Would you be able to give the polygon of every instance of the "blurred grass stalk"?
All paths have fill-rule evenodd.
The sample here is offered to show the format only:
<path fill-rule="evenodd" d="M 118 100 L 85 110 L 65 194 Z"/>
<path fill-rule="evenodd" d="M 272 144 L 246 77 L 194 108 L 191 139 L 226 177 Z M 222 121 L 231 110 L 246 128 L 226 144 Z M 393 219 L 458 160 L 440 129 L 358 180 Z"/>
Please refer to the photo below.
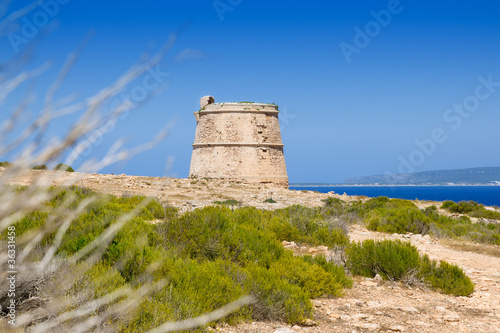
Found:
<path fill-rule="evenodd" d="M 57 163 L 80 139 L 96 130 L 104 117 L 115 120 L 123 113 L 139 106 L 126 102 L 120 103 L 105 115 L 101 114 L 102 109 L 136 79 L 161 61 L 177 40 L 177 33 L 172 33 L 163 47 L 154 56 L 144 56 L 112 84 L 84 100 L 77 101 L 71 96 L 55 101 L 55 96 L 63 85 L 67 76 L 89 40 L 87 37 L 77 50 L 70 54 L 51 85 L 45 92 L 43 108 L 30 124 L 22 124 L 35 99 L 31 88 L 36 80 L 52 66 L 48 62 L 32 70 L 26 69 L 35 47 L 34 40 L 19 54 L 15 55 L 0 67 L 0 104 L 4 110 L 9 106 L 9 98 L 22 92 L 26 88 L 25 98 L 11 109 L 10 115 L 0 126 L 0 155 L 17 154 L 10 166 L 0 171 L 0 233 L 6 234 L 12 225 L 30 213 L 40 209 L 66 187 L 76 183 L 83 175 L 79 173 L 72 174 L 63 186 L 48 192 L 45 184 L 51 184 L 57 174 L 52 172 L 29 172 L 33 165 Z M 112 317 L 125 317 L 138 306 L 144 297 L 164 286 L 167 281 L 147 282 L 137 288 L 123 287 L 90 302 L 83 294 L 65 295 L 71 286 L 83 276 L 100 257 L 103 250 L 124 224 L 132 218 L 147 204 L 146 200 L 131 212 L 124 215 L 93 242 L 69 258 L 63 259 L 54 257 L 66 232 L 73 221 L 86 211 L 95 198 L 84 199 L 75 209 L 69 208 L 75 198 L 70 196 L 50 214 L 44 226 L 15 239 L 15 265 L 11 266 L 16 271 L 15 296 L 9 297 L 8 268 L 8 243 L 4 237 L 0 242 L 0 302 L 3 314 L 9 313 L 6 307 L 12 298 L 16 305 L 15 327 L 8 323 L 9 317 L 3 317 L 0 322 L 0 331 L 8 330 L 21 331 L 28 325 L 31 332 L 61 331 L 87 332 L 95 329 Z M 128 159 L 164 139 L 168 131 L 164 129 L 153 141 L 131 150 L 124 150 L 122 140 L 117 141 L 101 161 L 86 161 L 79 170 L 86 172 L 95 172 L 111 164 Z M 206 315 L 176 323 L 168 323 L 156 328 L 152 332 L 168 332 L 173 330 L 193 328 L 218 319 L 251 302 L 250 297 L 245 297 Z M 4 2 L 0 7 L 0 37 L 5 36 L 11 23 L 36 9 L 36 2 L 12 12 L 8 7 L 9 2 Z M 81 114 L 79 120 L 73 124 L 64 137 L 46 140 L 48 125 L 55 120 L 73 113 Z M 56 233 L 54 241 L 44 253 L 39 253 L 42 241 L 48 233 Z M 22 191 L 10 183 L 21 177 L 30 177 L 30 186 Z M 52 295 L 45 300 L 40 295 Z"/>

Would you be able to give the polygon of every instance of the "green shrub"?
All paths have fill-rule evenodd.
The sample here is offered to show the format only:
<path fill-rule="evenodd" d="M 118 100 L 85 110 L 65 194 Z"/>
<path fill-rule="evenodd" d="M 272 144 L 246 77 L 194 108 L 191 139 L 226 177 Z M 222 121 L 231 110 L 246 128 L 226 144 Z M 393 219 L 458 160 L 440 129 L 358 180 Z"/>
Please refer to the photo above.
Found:
<path fill-rule="evenodd" d="M 486 209 L 483 205 L 473 201 L 461 201 L 457 203 L 450 201 L 444 201 L 441 207 L 442 209 L 446 209 L 451 212 L 455 213 L 466 214 L 472 217 L 491 219 L 495 219 L 500 220 L 500 213 L 490 210 Z"/>
<path fill-rule="evenodd" d="M 343 267 L 335 265 L 333 262 L 328 262 L 324 256 L 319 255 L 315 256 L 305 255 L 300 258 L 306 262 L 317 265 L 323 268 L 327 272 L 331 273 L 335 278 L 343 287 L 348 288 L 352 288 L 353 282 L 351 278 L 347 276 Z"/>
<path fill-rule="evenodd" d="M 439 266 L 436 261 L 431 261 L 426 254 L 424 255 L 421 260 L 420 276 L 431 286 L 435 289 L 445 294 L 449 294 L 457 296 L 468 296 L 474 292 L 474 284 L 461 268 L 456 265 L 450 264 L 444 261 L 440 261 Z"/>
<path fill-rule="evenodd" d="M 238 201 L 233 199 L 227 199 L 229 200 L 221 201 L 214 201 L 214 204 L 228 206 L 236 206 L 242 204 Z"/>
<path fill-rule="evenodd" d="M 266 199 L 262 202 L 267 203 L 277 203 L 277 201 L 273 200 L 275 199 L 269 198 L 267 199 Z"/>
<path fill-rule="evenodd" d="M 281 241 L 285 240 L 308 244 L 313 246 L 324 245 L 329 247 L 344 246 L 350 242 L 347 234 L 331 216 L 322 214 L 321 210 L 294 205 L 281 210 L 274 211 L 267 221 L 268 228 L 276 234 L 277 238 Z"/>
<path fill-rule="evenodd" d="M 442 209 L 446 209 L 451 212 L 455 213 L 466 214 L 476 210 L 479 210 L 484 207 L 484 206 L 473 201 L 461 201 L 457 203 L 456 203 L 452 201 L 444 201 L 441 207 Z"/>
<path fill-rule="evenodd" d="M 324 202 L 326 207 L 342 206 L 344 203 L 345 202 L 340 199 L 336 198 L 329 197 L 326 199 L 321 200 Z"/>
<path fill-rule="evenodd" d="M 452 217 L 443 216 L 439 214 L 437 207 L 433 206 L 420 210 L 412 203 L 406 200 L 390 199 L 383 197 L 368 199 L 365 203 L 357 202 L 351 203 L 349 207 L 341 208 L 345 211 L 350 211 L 364 218 L 364 222 L 369 230 L 391 233 L 406 233 L 431 234 L 437 237 L 458 238 L 478 242 L 496 244 L 500 245 L 500 225 L 496 226 L 488 226 L 488 223 L 481 222 L 473 224 L 468 216 Z M 481 205 L 474 202 L 462 202 L 458 204 L 451 201 L 445 201 L 441 207 L 452 211 L 461 212 L 468 211 L 469 216 L 487 218 L 495 218 L 497 213 L 500 219 L 500 213 L 491 211 L 486 209 Z"/>
<path fill-rule="evenodd" d="M 125 285 L 125 280 L 115 268 L 101 261 L 95 264 L 86 271 L 73 285 L 70 291 L 71 295 L 78 293 L 91 293 L 87 296 L 91 299 L 99 298 Z"/>
<path fill-rule="evenodd" d="M 426 234 L 429 229 L 429 218 L 421 211 L 415 208 L 385 208 L 387 209 L 377 208 L 368 213 L 365 219 L 368 229 L 381 232 L 396 233 L 406 233 L 410 232 L 413 233 Z"/>
<path fill-rule="evenodd" d="M 5 162 L 0 162 L 0 167 L 2 167 L 6 168 L 12 166 L 10 165 L 12 164 L 7 161 L 3 161 Z"/>
<path fill-rule="evenodd" d="M 323 296 L 338 297 L 342 296 L 343 286 L 335 274 L 332 274 L 324 269 L 313 261 L 308 261 L 298 257 L 294 257 L 291 252 L 287 252 L 286 254 L 280 257 L 280 259 L 271 265 L 270 271 L 281 279 L 283 279 L 294 285 L 297 285 L 307 292 L 310 297 L 315 298 Z"/>
<path fill-rule="evenodd" d="M 417 208 L 415 204 L 408 200 L 398 199 L 390 199 L 387 197 L 380 197 L 372 198 L 366 201 L 363 205 L 364 210 L 367 212 L 377 208 L 383 208 L 387 209 L 396 208 L 407 208 L 412 209 Z"/>
<path fill-rule="evenodd" d="M 32 170 L 48 170 L 48 167 L 44 164 L 40 164 L 42 165 L 36 165 L 32 167 Z"/>
<path fill-rule="evenodd" d="M 54 167 L 54 170 L 60 170 L 68 172 L 74 172 L 74 169 L 70 166 L 66 165 L 62 163 L 60 163 L 55 166 L 57 167 Z"/>
<path fill-rule="evenodd" d="M 395 280 L 401 280 L 409 275 L 417 276 L 434 289 L 446 294 L 451 294 L 457 296 L 466 296 L 471 294 L 474 290 L 474 285 L 472 282 L 458 266 L 441 261 L 438 267 L 436 262 L 429 259 L 427 255 L 420 257 L 417 248 L 408 242 L 404 243 L 398 240 L 394 241 L 388 240 L 379 241 L 367 240 L 360 243 L 353 243 L 347 248 L 346 253 L 348 258 L 347 265 L 352 274 L 370 277 L 380 274 L 384 279 Z"/>
<path fill-rule="evenodd" d="M 142 302 L 129 324 L 122 328 L 122 332 L 137 332 L 146 331 L 170 320 L 180 320 L 195 317 L 217 309 L 247 294 L 243 284 L 245 275 L 239 267 L 229 262 L 218 259 L 212 262 L 208 261 L 201 262 L 196 260 L 165 258 L 160 269 L 155 274 L 159 278 L 166 279 L 169 284 Z M 244 307 L 225 318 L 224 321 L 231 322 L 251 318 L 251 311 L 250 307 Z M 202 332 L 204 328 L 198 328 L 195 332 Z"/>
<path fill-rule="evenodd" d="M 274 234 L 265 231 L 262 227 L 259 211 L 254 209 L 244 208 L 233 211 L 226 207 L 219 207 L 213 206 L 186 213 L 177 219 L 170 221 L 167 226 L 158 226 L 163 234 L 167 248 L 172 244 L 176 244 L 176 248 L 184 255 L 189 257 L 212 260 L 216 258 L 228 259 L 244 264 L 250 261 L 259 263 L 267 267 L 281 255 L 284 250 Z"/>
<path fill-rule="evenodd" d="M 258 265 L 251 264 L 247 268 L 249 275 L 246 285 L 251 295 L 256 299 L 256 303 L 252 305 L 252 318 L 259 320 L 277 320 L 286 321 L 289 323 L 300 323 L 306 318 L 312 317 L 313 306 L 310 300 L 310 296 L 305 290 L 294 284 L 282 279 L 270 270 Z"/>
<path fill-rule="evenodd" d="M 500 220 L 500 212 L 490 210 L 483 208 L 481 208 L 481 209 L 470 212 L 468 215 L 472 217 L 488 219 Z"/>
<path fill-rule="evenodd" d="M 389 240 L 377 241 L 371 240 L 367 240 L 361 243 L 353 243 L 347 247 L 346 252 L 348 258 L 347 266 L 352 274 L 373 277 L 378 273 L 385 279 L 395 281 L 400 280 L 408 274 L 417 269 L 419 265 L 419 257 L 418 250 L 410 243 L 404 243 L 398 240 L 393 241 Z"/>

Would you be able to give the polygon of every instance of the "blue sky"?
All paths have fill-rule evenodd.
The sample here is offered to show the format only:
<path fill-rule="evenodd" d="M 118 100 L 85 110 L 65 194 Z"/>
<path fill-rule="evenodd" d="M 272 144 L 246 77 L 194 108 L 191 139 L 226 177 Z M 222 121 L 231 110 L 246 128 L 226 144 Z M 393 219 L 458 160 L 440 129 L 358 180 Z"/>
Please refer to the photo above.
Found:
<path fill-rule="evenodd" d="M 348 177 L 401 172 L 491 166 L 500 166 L 499 144 L 500 140 L 500 21 L 498 17 L 500 5 L 492 1 L 320 1 L 202 0 L 172 1 L 138 1 L 50 0 L 53 16 L 35 37 L 24 39 L 38 44 L 28 68 L 52 59 L 53 67 L 36 80 L 37 101 L 29 110 L 33 116 L 38 112 L 44 90 L 53 79 L 68 54 L 77 48 L 90 30 L 95 33 L 66 80 L 59 98 L 76 91 L 82 100 L 113 82 L 146 52 L 158 50 L 170 33 L 184 26 L 173 48 L 156 69 L 167 89 L 140 108 L 132 111 L 87 150 L 84 158 L 99 158 L 121 137 L 127 139 L 126 147 L 133 147 L 150 140 L 169 122 L 175 121 L 169 137 L 154 148 L 126 162 L 107 167 L 103 172 L 153 176 L 187 177 L 196 123 L 192 112 L 198 110 L 200 96 L 213 95 L 217 102 L 248 101 L 276 103 L 279 107 L 288 173 L 291 182 L 342 182 Z M 24 41 L 14 45 L 12 34 L 23 37 L 28 25 L 43 17 L 44 7 L 38 6 L 21 19 L 14 22 L 0 39 L 0 60 L 5 61 L 26 47 Z M 70 116 L 53 123 L 47 136 L 62 135 L 77 116 Z M 22 97 L 15 94 L 0 107 L 2 120 Z M 11 6 L 10 12 L 30 2 L 17 0 Z M 143 81 L 142 77 L 130 85 L 129 90 Z M 0 157 L 1 161 L 15 158 L 10 155 Z M 168 158 L 174 162 L 166 171 Z"/>

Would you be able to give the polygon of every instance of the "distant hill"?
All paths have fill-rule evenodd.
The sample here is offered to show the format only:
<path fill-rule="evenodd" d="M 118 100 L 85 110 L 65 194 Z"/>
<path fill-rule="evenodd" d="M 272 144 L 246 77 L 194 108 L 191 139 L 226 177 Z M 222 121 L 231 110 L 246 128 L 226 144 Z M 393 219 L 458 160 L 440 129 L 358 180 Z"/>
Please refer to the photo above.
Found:
<path fill-rule="evenodd" d="M 483 168 L 476 168 L 449 170 L 444 170 L 420 172 L 405 174 L 400 174 L 380 175 L 361 177 L 349 178 L 344 182 L 347 184 L 375 184 L 386 185 L 390 184 L 401 185 L 481 185 L 491 185 L 493 184 L 500 185 L 500 167 L 485 167 Z"/>

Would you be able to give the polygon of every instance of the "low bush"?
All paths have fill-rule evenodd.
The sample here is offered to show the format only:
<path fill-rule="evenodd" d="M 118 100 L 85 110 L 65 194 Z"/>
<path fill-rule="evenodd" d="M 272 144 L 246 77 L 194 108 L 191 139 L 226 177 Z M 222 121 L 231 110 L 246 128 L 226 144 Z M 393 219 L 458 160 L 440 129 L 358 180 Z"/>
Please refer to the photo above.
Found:
<path fill-rule="evenodd" d="M 418 233 L 424 235 L 428 233 L 431 220 L 421 211 L 415 208 L 408 208 L 378 208 L 373 210 L 366 215 L 365 220 L 368 229 L 381 232 L 394 233 Z"/>
<path fill-rule="evenodd" d="M 57 164 L 54 168 L 54 170 L 60 170 L 68 172 L 74 172 L 74 169 L 70 166 L 66 165 L 62 163 Z"/>
<path fill-rule="evenodd" d="M 266 199 L 262 202 L 267 203 L 277 203 L 277 201 L 273 200 L 275 199 L 269 198 L 267 199 Z"/>
<path fill-rule="evenodd" d="M 446 201 L 442 204 L 441 208 L 449 211 L 453 213 L 466 214 L 469 216 L 478 218 L 493 219 L 500 220 L 500 212 L 498 212 L 486 209 L 483 205 L 478 203 L 474 201 L 461 201 L 457 203 L 450 201 Z"/>
<path fill-rule="evenodd" d="M 229 200 L 221 201 L 214 201 L 214 204 L 220 205 L 231 206 L 236 206 L 242 204 L 238 201 L 233 199 L 227 199 Z"/>
<path fill-rule="evenodd" d="M 383 197 L 369 199 L 365 203 L 355 202 L 348 207 L 342 207 L 344 211 L 350 211 L 363 218 L 368 229 L 381 232 L 394 233 L 401 233 L 430 234 L 436 237 L 444 238 L 458 238 L 477 242 L 495 244 L 500 245 L 500 225 L 481 221 L 473 224 L 468 216 L 452 217 L 440 215 L 437 206 L 431 206 L 424 209 L 418 209 L 411 201 L 398 199 L 391 199 Z M 487 210 L 481 205 L 474 202 L 464 202 L 457 204 L 451 201 L 446 201 L 442 207 L 454 211 L 468 211 L 469 216 L 491 218 L 500 213 Z"/>
<path fill-rule="evenodd" d="M 83 275 L 75 282 L 70 290 L 69 295 L 74 295 L 77 293 L 87 294 L 88 299 L 96 299 L 114 291 L 127 283 L 118 270 L 114 267 L 102 261 L 100 261 L 87 269 L 84 275 Z"/>
<path fill-rule="evenodd" d="M 32 170 L 48 170 L 48 167 L 44 164 L 40 164 L 42 165 L 36 165 L 32 167 Z"/>
<path fill-rule="evenodd" d="M 475 210 L 481 209 L 484 206 L 472 201 L 461 201 L 457 203 L 456 203 L 452 201 L 444 201 L 441 207 L 442 209 L 446 209 L 451 212 L 463 214 L 466 214 Z"/>
<path fill-rule="evenodd" d="M 415 275 L 425 283 L 434 289 L 446 294 L 451 294 L 457 296 L 466 296 L 471 294 L 474 290 L 474 285 L 470 279 L 466 276 L 462 269 L 455 265 L 442 261 L 438 264 L 434 261 L 429 260 L 427 254 L 420 258 L 417 248 L 410 243 L 406 242 L 387 240 L 379 241 L 367 240 L 359 243 L 353 243 L 346 249 L 347 261 L 347 267 L 352 274 L 370 277 L 380 274 L 386 280 L 398 281 L 406 278 L 411 275 Z"/>
<path fill-rule="evenodd" d="M 457 296 L 468 296 L 474 292 L 474 284 L 461 268 L 456 265 L 450 264 L 445 261 L 440 261 L 438 266 L 437 261 L 431 261 L 426 254 L 421 258 L 420 271 L 420 275 L 423 279 L 426 282 L 433 288 L 445 294 L 449 294 Z"/>
<path fill-rule="evenodd" d="M 400 280 L 406 275 L 419 267 L 419 258 L 418 249 L 409 243 L 404 243 L 398 240 L 393 241 L 389 240 L 377 241 L 371 240 L 367 240 L 361 243 L 353 243 L 347 247 L 346 252 L 348 259 L 347 266 L 352 274 L 365 276 L 373 278 L 377 273 L 387 280 L 396 281 Z"/>

